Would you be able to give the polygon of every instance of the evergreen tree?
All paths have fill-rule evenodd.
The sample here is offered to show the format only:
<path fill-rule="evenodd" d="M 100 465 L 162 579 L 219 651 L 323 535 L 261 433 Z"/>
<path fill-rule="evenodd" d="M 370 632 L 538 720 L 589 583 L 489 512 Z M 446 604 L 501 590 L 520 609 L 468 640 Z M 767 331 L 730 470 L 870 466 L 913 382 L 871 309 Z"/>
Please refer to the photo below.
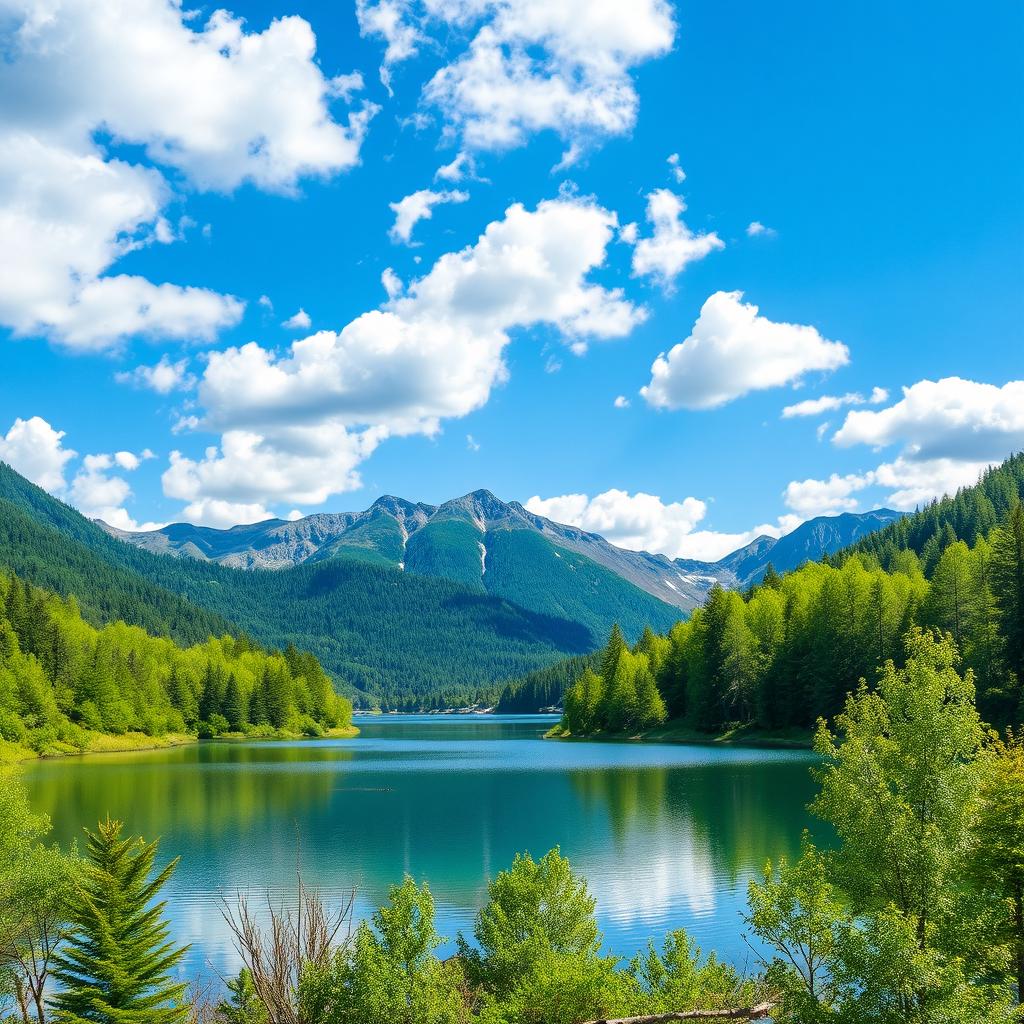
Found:
<path fill-rule="evenodd" d="M 1009 668 L 1016 676 L 1018 684 L 1024 683 L 1024 507 L 1018 502 L 1010 512 L 1005 524 L 994 531 L 992 542 L 992 564 L 991 571 L 992 587 L 999 609 L 1001 633 L 1005 643 L 1006 657 Z"/>
<path fill-rule="evenodd" d="M 607 686 L 613 678 L 620 657 L 627 648 L 625 637 L 617 622 L 612 628 L 608 641 L 602 653 L 598 674 L 604 679 Z"/>
<path fill-rule="evenodd" d="M 88 861 L 71 902 L 72 930 L 65 947 L 58 956 L 54 976 L 61 988 L 51 1001 L 58 1024 L 182 1024 L 189 1019 L 189 1010 L 183 1003 L 186 985 L 172 981 L 172 973 L 188 948 L 176 948 L 169 939 L 170 928 L 163 915 L 165 903 L 151 904 L 178 865 L 175 859 L 151 878 L 158 844 L 121 836 L 122 824 L 109 819 L 87 834 Z"/>
<path fill-rule="evenodd" d="M 265 1007 L 259 999 L 254 985 L 251 971 L 244 966 L 236 977 L 225 982 L 229 995 L 217 1005 L 217 1020 L 229 1024 L 268 1024 L 269 1017 Z"/>
<path fill-rule="evenodd" d="M 247 723 L 247 716 L 246 701 L 236 676 L 233 672 L 229 677 L 226 692 L 224 706 L 224 715 L 228 722 L 231 730 L 235 732 L 243 731 Z"/>

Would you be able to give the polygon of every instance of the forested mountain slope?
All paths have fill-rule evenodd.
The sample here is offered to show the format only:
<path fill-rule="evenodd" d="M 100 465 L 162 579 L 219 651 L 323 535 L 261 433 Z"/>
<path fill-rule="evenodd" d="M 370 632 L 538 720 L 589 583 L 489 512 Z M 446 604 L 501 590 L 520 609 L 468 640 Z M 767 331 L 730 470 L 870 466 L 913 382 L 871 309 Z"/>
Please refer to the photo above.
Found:
<path fill-rule="evenodd" d="M 6 502 L 0 528 L 0 564 L 63 594 L 75 594 L 95 623 L 117 618 L 192 640 L 223 632 L 227 620 L 267 645 L 282 648 L 290 643 L 314 653 L 343 686 L 391 706 L 432 706 L 496 695 L 502 681 L 597 647 L 613 621 L 620 620 L 633 638 L 649 620 L 666 629 L 681 614 L 589 560 L 558 551 L 537 536 L 532 570 L 542 582 L 536 611 L 518 604 L 530 582 L 515 571 L 516 554 L 494 556 L 489 590 L 473 580 L 430 574 L 448 557 L 446 532 L 460 526 L 454 517 L 416 545 L 422 573 L 406 572 L 381 559 L 343 557 L 315 560 L 281 571 L 245 571 L 191 558 L 168 558 L 118 540 L 0 463 L 0 501 Z M 498 552 L 520 540 L 501 535 L 492 544 Z M 464 545 L 455 544 L 455 565 L 464 554 Z"/>
<path fill-rule="evenodd" d="M 714 587 L 706 605 L 662 637 L 648 630 L 632 650 L 617 630 L 603 653 L 598 672 L 584 671 L 565 694 L 565 727 L 573 733 L 643 731 L 669 718 L 710 733 L 739 724 L 769 729 L 810 728 L 818 717 L 834 717 L 863 678 L 872 684 L 886 659 L 902 663 L 906 638 L 917 628 L 950 634 L 966 668 L 972 672 L 982 716 L 997 727 L 1018 726 L 1024 719 L 1024 510 L 1020 498 L 1024 483 L 1024 460 L 1017 456 L 986 474 L 980 483 L 898 522 L 846 552 L 781 576 L 771 573 L 744 594 Z"/>
<path fill-rule="evenodd" d="M 279 569 L 328 559 L 351 558 L 461 582 L 510 599 L 533 611 L 591 618 L 595 599 L 607 605 L 631 594 L 626 583 L 667 604 L 688 611 L 702 604 L 713 583 L 740 587 L 761 578 L 770 561 L 781 572 L 840 549 L 900 516 L 886 509 L 860 514 L 847 513 L 808 521 L 781 539 L 764 536 L 716 562 L 669 558 L 664 555 L 619 548 L 598 535 L 536 515 L 517 502 L 503 502 L 489 491 L 479 490 L 436 506 L 385 495 L 363 512 L 316 514 L 294 521 L 277 520 L 220 530 L 178 523 L 150 532 L 124 532 L 102 524 L 111 535 L 150 552 L 216 562 L 230 567 Z M 554 571 L 552 556 L 565 560 L 561 572 Z M 585 586 L 574 576 L 579 570 L 587 575 Z"/>
<path fill-rule="evenodd" d="M 1004 519 L 1015 504 L 1024 500 L 1024 453 L 1018 453 L 1001 464 L 986 471 L 976 485 L 962 488 L 953 496 L 946 496 L 860 540 L 852 547 L 853 551 L 873 554 L 887 567 L 901 551 L 911 550 L 921 557 L 926 572 L 930 572 L 937 562 L 942 551 L 953 540 L 960 539 L 973 546 L 978 537 L 986 536 L 1000 520 Z"/>
<path fill-rule="evenodd" d="M 141 628 L 118 621 L 97 628 L 82 619 L 76 599 L 65 599 L 0 572 L 0 741 L 20 744 L 42 753 L 89 749 L 93 734 L 139 733 L 156 738 L 169 734 L 214 735 L 229 731 L 265 735 L 279 731 L 314 735 L 351 724 L 352 704 L 335 694 L 332 684 L 315 657 L 290 647 L 283 653 L 265 651 L 246 637 L 221 636 L 185 648 L 164 637 L 154 637 Z"/>

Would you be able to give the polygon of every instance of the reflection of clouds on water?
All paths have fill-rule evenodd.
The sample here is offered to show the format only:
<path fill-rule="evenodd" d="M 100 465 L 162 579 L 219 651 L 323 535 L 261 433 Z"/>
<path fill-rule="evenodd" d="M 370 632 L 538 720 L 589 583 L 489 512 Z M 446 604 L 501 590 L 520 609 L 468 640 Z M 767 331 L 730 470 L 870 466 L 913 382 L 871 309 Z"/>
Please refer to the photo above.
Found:
<path fill-rule="evenodd" d="M 691 832 L 671 835 L 636 836 L 635 847 L 625 858 L 617 857 L 613 865 L 588 871 L 588 877 L 594 880 L 599 913 L 619 924 L 630 925 L 642 922 L 660 926 L 673 918 L 673 911 L 684 908 L 692 916 L 705 916 L 715 912 L 716 895 L 722 880 L 716 875 L 709 849 L 702 842 L 695 843 Z"/>
<path fill-rule="evenodd" d="M 305 883 L 338 902 L 356 888 L 355 920 L 370 916 L 405 872 L 429 883 L 435 898 L 438 931 L 452 942 L 459 931 L 470 934 L 488 882 L 521 850 L 539 856 L 557 844 L 589 881 L 608 948 L 626 956 L 673 927 L 687 926 L 704 946 L 737 960 L 745 956 L 737 925 L 747 879 L 770 857 L 796 853 L 811 787 L 804 753 L 654 745 L 552 743 L 537 739 L 537 723 L 437 721 L 415 724 L 406 719 L 365 726 L 365 739 L 342 744 L 210 744 L 148 754 L 29 765 L 25 772 L 32 800 L 55 821 L 55 838 L 65 842 L 109 810 L 137 833 L 162 836 L 161 859 L 181 854 L 181 865 L 167 892 L 174 941 L 194 943 L 185 972 L 215 977 L 236 972 L 238 961 L 220 901 L 248 891 L 253 908 L 264 915 L 268 890 L 275 905 L 295 902 L 296 838 L 301 837 L 301 867 Z"/>

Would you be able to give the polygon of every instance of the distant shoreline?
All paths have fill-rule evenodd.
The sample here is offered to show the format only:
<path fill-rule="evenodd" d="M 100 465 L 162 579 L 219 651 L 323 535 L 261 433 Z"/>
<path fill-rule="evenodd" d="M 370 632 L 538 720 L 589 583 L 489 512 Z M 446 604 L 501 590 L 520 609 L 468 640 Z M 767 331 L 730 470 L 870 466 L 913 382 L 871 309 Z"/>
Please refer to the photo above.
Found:
<path fill-rule="evenodd" d="M 306 736 L 302 734 L 281 732 L 273 735 L 259 736 L 249 736 L 239 733 L 227 733 L 203 740 L 193 734 L 167 734 L 163 738 L 140 733 L 109 734 L 97 733 L 92 735 L 87 748 L 50 749 L 41 753 L 18 743 L 0 740 L 0 766 L 35 760 L 51 760 L 100 754 L 141 752 L 168 749 L 200 743 L 213 742 L 264 742 L 355 738 L 360 732 L 359 727 L 353 726 L 328 730 L 323 736 Z"/>

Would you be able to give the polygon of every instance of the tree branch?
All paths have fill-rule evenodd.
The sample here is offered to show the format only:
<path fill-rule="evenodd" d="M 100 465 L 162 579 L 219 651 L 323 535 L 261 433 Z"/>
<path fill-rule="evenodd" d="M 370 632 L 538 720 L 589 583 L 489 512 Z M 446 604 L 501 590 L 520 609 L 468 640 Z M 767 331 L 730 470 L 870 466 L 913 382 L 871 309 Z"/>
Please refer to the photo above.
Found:
<path fill-rule="evenodd" d="M 764 1002 L 751 1007 L 708 1010 L 677 1011 L 619 1018 L 606 1018 L 585 1022 L 585 1024 L 663 1024 L 674 1021 L 729 1019 L 736 1020 L 756 1020 L 766 1018 L 775 1007 L 776 1003 Z"/>

